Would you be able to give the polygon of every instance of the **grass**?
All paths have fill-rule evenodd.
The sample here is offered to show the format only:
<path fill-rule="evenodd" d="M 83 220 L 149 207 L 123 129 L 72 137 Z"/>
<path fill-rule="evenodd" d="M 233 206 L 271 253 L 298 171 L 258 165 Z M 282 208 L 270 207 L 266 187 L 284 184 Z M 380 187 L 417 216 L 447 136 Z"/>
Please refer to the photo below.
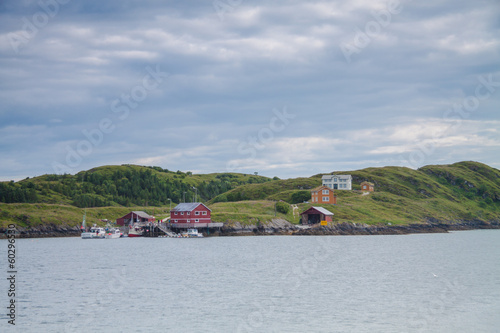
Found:
<path fill-rule="evenodd" d="M 97 224 L 104 225 L 101 219 L 115 220 L 131 211 L 143 211 L 154 216 L 159 219 L 169 216 L 168 207 L 109 207 L 89 208 L 83 209 L 68 205 L 42 204 L 8 204 L 0 203 L 0 209 L 1 227 L 5 228 L 8 224 L 12 223 L 22 227 L 35 227 L 40 225 L 51 224 L 62 226 L 68 226 L 72 227 L 81 225 L 84 212 L 86 211 L 86 217 L 87 225 Z"/>
<path fill-rule="evenodd" d="M 362 196 L 359 191 L 336 191 L 338 205 L 313 204 L 326 208 L 334 213 L 334 223 L 349 222 L 364 223 L 372 225 L 422 223 L 430 220 L 448 222 L 479 220 L 485 221 L 500 220 L 500 171 L 483 164 L 475 162 L 461 162 L 450 165 L 427 166 L 416 170 L 398 167 L 368 168 L 345 173 L 353 175 L 353 189 L 358 189 L 361 181 L 369 181 L 375 184 L 375 192 Z M 281 200 L 290 203 L 291 196 L 298 191 L 309 190 L 321 184 L 321 174 L 308 178 L 301 178 L 282 180 L 269 180 L 263 183 L 242 185 L 223 194 L 208 202 L 215 222 L 254 224 L 265 223 L 275 218 L 281 218 L 294 223 L 299 223 L 299 217 L 293 214 L 292 208 L 286 215 L 274 211 L 275 202 Z M 51 200 L 60 204 L 37 203 L 33 204 L 8 204 L 0 203 L 0 215 L 2 228 L 11 222 L 22 226 L 36 226 L 42 224 L 51 224 L 73 226 L 80 225 L 84 210 L 70 205 L 63 196 L 54 192 L 50 192 Z M 114 207 L 86 208 L 88 223 L 98 223 L 100 218 L 114 220 L 133 210 L 143 210 L 159 218 L 168 217 L 168 207 Z M 220 174 L 192 175 L 185 173 L 154 171 L 161 173 L 166 177 L 181 177 L 193 180 L 193 184 L 218 178 Z M 255 175 L 239 175 L 227 179 L 243 181 Z M 313 205 L 306 203 L 297 204 L 300 213 Z M 111 172 L 113 167 L 100 167 L 101 172 Z"/>

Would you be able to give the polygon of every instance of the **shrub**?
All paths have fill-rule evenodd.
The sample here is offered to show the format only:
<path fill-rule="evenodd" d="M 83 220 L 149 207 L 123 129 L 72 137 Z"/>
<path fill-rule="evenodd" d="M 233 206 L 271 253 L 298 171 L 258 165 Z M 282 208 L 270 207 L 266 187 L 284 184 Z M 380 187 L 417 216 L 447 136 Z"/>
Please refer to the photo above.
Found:
<path fill-rule="evenodd" d="M 291 196 L 291 204 L 300 203 L 310 200 L 308 199 L 311 199 L 311 195 L 309 191 L 300 191 L 293 193 Z"/>
<path fill-rule="evenodd" d="M 281 213 L 286 214 L 289 212 L 289 205 L 287 203 L 283 202 L 277 202 L 276 205 L 276 210 Z"/>

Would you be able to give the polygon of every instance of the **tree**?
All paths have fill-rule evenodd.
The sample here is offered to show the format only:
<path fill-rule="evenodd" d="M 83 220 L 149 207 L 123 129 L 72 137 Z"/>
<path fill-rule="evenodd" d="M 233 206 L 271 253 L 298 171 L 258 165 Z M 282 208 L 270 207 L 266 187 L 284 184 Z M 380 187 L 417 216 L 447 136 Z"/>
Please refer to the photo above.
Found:
<path fill-rule="evenodd" d="M 291 204 L 300 203 L 307 201 L 311 198 L 311 195 L 309 191 L 297 191 L 291 195 Z"/>

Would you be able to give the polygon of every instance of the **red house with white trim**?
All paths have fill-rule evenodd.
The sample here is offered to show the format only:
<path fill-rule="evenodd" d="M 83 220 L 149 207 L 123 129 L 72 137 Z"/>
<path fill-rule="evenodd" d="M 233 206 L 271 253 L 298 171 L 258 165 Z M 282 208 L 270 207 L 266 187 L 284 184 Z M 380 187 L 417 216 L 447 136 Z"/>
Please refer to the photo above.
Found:
<path fill-rule="evenodd" d="M 202 203 L 179 203 L 170 213 L 170 223 L 175 225 L 177 223 L 211 223 L 211 210 L 207 206 Z"/>

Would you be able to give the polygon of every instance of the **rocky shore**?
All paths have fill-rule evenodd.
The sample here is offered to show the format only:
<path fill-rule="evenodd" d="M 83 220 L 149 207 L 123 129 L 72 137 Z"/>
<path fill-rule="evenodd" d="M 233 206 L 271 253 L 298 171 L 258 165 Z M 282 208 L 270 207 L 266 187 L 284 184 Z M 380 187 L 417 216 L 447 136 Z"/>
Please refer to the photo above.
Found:
<path fill-rule="evenodd" d="M 478 220 L 468 221 L 449 222 L 429 221 L 425 223 L 412 224 L 403 226 L 381 225 L 378 226 L 359 223 L 345 223 L 335 224 L 331 226 L 322 226 L 318 225 L 308 226 L 294 225 L 285 220 L 279 219 L 275 219 L 269 223 L 261 225 L 242 225 L 237 222 L 230 226 L 225 226 L 218 235 L 223 236 L 252 235 L 390 235 L 403 234 L 426 233 L 445 233 L 449 231 L 464 230 L 487 229 L 500 229 L 500 221 L 492 221 L 486 222 Z"/>
<path fill-rule="evenodd" d="M 59 226 L 52 224 L 46 225 L 40 225 L 36 227 L 25 228 L 21 227 L 16 227 L 16 238 L 37 238 L 60 237 L 73 237 L 80 236 L 81 232 L 79 227 Z M 3 228 L 0 228 L 0 239 L 6 238 L 7 229 Z"/>
<path fill-rule="evenodd" d="M 486 222 L 481 220 L 444 222 L 430 220 L 425 223 L 419 223 L 401 226 L 395 225 L 369 225 L 361 223 L 343 223 L 326 226 L 315 225 L 311 226 L 294 225 L 283 219 L 275 219 L 270 222 L 264 224 L 252 225 L 244 225 L 238 222 L 225 225 L 220 231 L 211 232 L 209 236 L 242 236 L 265 235 L 389 235 L 423 233 L 445 233 L 449 231 L 464 230 L 487 229 L 500 229 L 500 221 L 490 221 Z M 76 237 L 80 236 L 80 231 L 78 227 L 60 226 L 49 224 L 36 227 L 26 228 L 18 227 L 16 237 L 20 238 L 72 237 Z M 0 239 L 5 237 L 7 229 L 0 227 Z"/>

